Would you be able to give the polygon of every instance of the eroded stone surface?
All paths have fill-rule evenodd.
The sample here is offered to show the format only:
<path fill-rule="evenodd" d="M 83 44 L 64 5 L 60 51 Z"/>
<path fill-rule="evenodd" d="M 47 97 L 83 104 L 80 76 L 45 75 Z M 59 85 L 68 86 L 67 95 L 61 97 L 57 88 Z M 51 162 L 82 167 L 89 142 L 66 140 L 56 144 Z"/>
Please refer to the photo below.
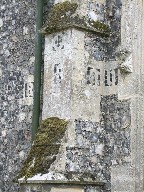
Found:
<path fill-rule="evenodd" d="M 76 141 L 76 145 L 73 147 L 67 147 L 67 163 L 66 168 L 67 172 L 74 173 L 81 173 L 85 177 L 87 176 L 94 179 L 106 180 L 109 184 L 111 180 L 110 166 L 123 165 L 131 163 L 130 156 L 130 124 L 131 120 L 130 113 L 130 102 L 126 100 L 127 101 L 119 101 L 116 95 L 111 96 L 103 96 L 101 100 L 101 115 L 100 122 L 87 121 L 79 119 L 75 120 Z M 127 127 L 122 125 L 127 123 Z"/>
<path fill-rule="evenodd" d="M 143 35 L 142 28 L 144 19 L 142 19 L 143 8 L 142 1 L 136 1 L 126 0 L 122 2 L 119 0 L 115 1 L 111 0 L 99 0 L 95 1 L 79 0 L 79 12 L 82 16 L 87 15 L 94 21 L 97 19 L 106 22 L 111 29 L 112 32 L 109 38 L 102 37 L 87 33 L 83 34 L 80 32 L 75 31 L 73 36 L 66 36 L 65 32 L 50 37 L 50 41 L 46 40 L 48 51 L 52 48 L 51 52 L 45 53 L 45 66 L 46 82 L 48 76 L 52 77 L 52 84 L 46 84 L 44 91 L 45 95 L 51 94 L 48 99 L 51 102 L 47 106 L 47 99 L 44 97 L 44 105 L 48 108 L 43 110 L 43 118 L 47 118 L 47 116 L 59 116 L 68 119 L 72 119 L 68 133 L 69 137 L 68 146 L 63 146 L 66 150 L 67 163 L 65 159 L 60 170 L 66 168 L 67 172 L 82 172 L 94 170 L 94 176 L 97 175 L 108 181 L 104 191 L 110 191 L 110 165 L 116 169 L 111 169 L 112 173 L 112 191 L 143 191 L 143 172 L 141 168 L 143 163 L 143 143 L 144 139 L 143 126 L 143 89 L 143 74 L 144 70 L 143 65 Z M 1 82 L 1 98 L 2 102 L 1 107 L 2 124 L 1 135 L 1 151 L 0 155 L 1 161 L 0 165 L 1 177 L 0 181 L 1 191 L 16 191 L 18 188 L 11 184 L 11 179 L 16 173 L 26 155 L 27 150 L 30 145 L 30 134 L 29 130 L 31 121 L 31 117 L 33 93 L 33 66 L 34 60 L 33 56 L 34 34 L 35 23 L 34 25 L 35 2 L 2 1 L 0 16 L 1 40 L 1 64 L 0 68 Z M 121 74 L 118 69 L 119 59 L 116 54 L 124 50 L 130 52 L 133 72 L 130 74 Z M 95 187 L 86 187 L 87 192 L 96 192 L 102 190 Z M 33 186 L 24 189 L 40 192 L 42 188 Z M 74 64 L 72 68 L 65 70 L 70 61 Z M 50 72 L 49 67 L 53 58 L 54 62 Z M 60 155 L 56 161 L 57 162 L 63 157 Z M 73 79 L 73 84 L 68 80 Z M 73 37 L 74 42 L 71 41 L 71 37 Z M 50 190 L 50 187 L 43 190 Z M 66 55 L 67 60 L 63 60 Z M 64 153 L 64 148 L 60 150 Z M 63 0 L 54 2 L 63 2 Z"/>
<path fill-rule="evenodd" d="M 29 60 L 34 54 L 34 47 L 35 25 L 35 1 L 12 1 L 2 0 L 0 4 L 0 72 L 1 79 L 0 80 L 0 117 L 1 121 L 0 138 L 0 192 L 14 192 L 18 191 L 18 185 L 11 182 L 18 172 L 20 168 L 22 163 L 26 157 L 28 149 L 30 148 L 31 132 L 30 130 L 31 126 L 32 111 L 33 95 L 33 72 L 34 62 L 30 62 Z"/>

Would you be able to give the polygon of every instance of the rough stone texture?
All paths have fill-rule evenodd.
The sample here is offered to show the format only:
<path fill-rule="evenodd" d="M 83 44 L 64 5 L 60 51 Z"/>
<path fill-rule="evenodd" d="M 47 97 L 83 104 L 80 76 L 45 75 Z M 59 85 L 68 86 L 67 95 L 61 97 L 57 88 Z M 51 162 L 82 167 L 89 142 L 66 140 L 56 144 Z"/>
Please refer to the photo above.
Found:
<path fill-rule="evenodd" d="M 43 101 L 43 105 L 42 118 L 52 117 L 56 116 L 70 121 L 65 137 L 66 139 L 65 144 L 62 139 L 62 145 L 55 161 L 48 170 L 47 179 L 58 180 L 53 173 L 60 173 L 70 179 L 78 178 L 80 180 L 86 179 L 106 181 L 104 191 L 110 191 L 111 174 L 110 170 L 111 166 L 128 164 L 131 162 L 130 155 L 130 125 L 131 121 L 130 112 L 130 100 L 119 101 L 118 96 L 118 88 L 120 72 L 118 71 L 119 59 L 117 55 L 120 40 L 121 1 L 97 1 L 91 2 L 84 1 L 83 7 L 79 2 L 79 10 L 83 10 L 82 14 L 95 15 L 102 21 L 109 24 L 111 31 L 111 36 L 107 38 L 74 29 L 58 32 L 50 35 L 46 35 L 45 40 L 44 63 L 44 78 Z M 89 187 L 86 191 L 97 191 L 97 189 Z M 30 182 L 35 178 L 30 178 Z"/>
<path fill-rule="evenodd" d="M 143 166 L 144 162 L 144 133 L 143 128 L 144 122 L 143 95 L 144 89 L 143 84 L 144 70 L 143 63 L 144 57 L 143 50 L 144 44 L 143 29 L 144 21 L 143 16 L 144 8 L 143 1 L 132 0 L 97 0 L 93 1 L 79 0 L 78 3 L 79 14 L 82 16 L 88 15 L 92 18 L 105 22 L 111 29 L 111 36 L 107 38 L 75 30 L 70 30 L 57 33 L 45 37 L 45 51 L 44 56 L 45 64 L 44 73 L 43 109 L 42 118 L 57 116 L 64 119 L 70 120 L 65 139 L 61 141 L 62 145 L 55 161 L 51 166 L 49 171 L 58 172 L 67 172 L 66 176 L 71 177 L 71 174 L 77 174 L 82 179 L 87 176 L 94 180 L 96 178 L 105 179 L 107 183 L 103 189 L 98 187 L 84 186 L 86 192 L 104 192 L 108 191 L 117 192 L 142 192 L 144 184 Z M 33 64 L 34 60 L 33 53 L 34 27 L 33 17 L 34 15 L 33 8 L 34 2 L 30 1 L 18 3 L 14 1 L 2 1 L 0 20 L 2 46 L 0 73 L 2 81 L 1 85 L 2 97 L 2 123 L 1 136 L 1 156 L 0 171 L 2 172 L 0 181 L 1 191 L 16 191 L 16 187 L 12 186 L 10 180 L 16 174 L 30 144 L 30 138 L 29 131 L 31 120 L 29 119 L 31 110 L 32 100 Z M 21 191 L 41 192 L 43 186 L 35 184 L 34 186 L 22 186 Z M 52 191 L 48 185 L 43 191 Z M 56 0 L 55 3 L 64 2 L 64 0 Z M 77 2 L 77 0 L 71 0 L 70 2 Z M 123 67 L 129 68 L 123 71 Z M 131 73 L 127 73 L 130 69 Z"/>
<path fill-rule="evenodd" d="M 46 36 L 45 40 L 44 67 L 44 79 L 43 102 L 43 107 L 42 118 L 57 116 L 69 120 L 70 122 L 66 136 L 67 142 L 63 147 L 62 151 L 64 155 L 57 156 L 56 160 L 51 166 L 48 172 L 55 172 L 66 173 L 67 178 L 74 177 L 70 175 L 76 174 L 82 179 L 86 177 L 95 180 L 100 179 L 101 181 L 106 180 L 107 183 L 105 191 L 110 191 L 110 168 L 114 165 L 121 165 L 130 163 L 130 129 L 129 129 L 131 121 L 130 114 L 130 104 L 129 100 L 121 101 L 118 100 L 117 92 L 119 76 L 116 50 L 120 41 L 120 18 L 121 4 L 118 0 L 115 4 L 111 2 L 104 4 L 100 2 L 87 2 L 88 14 L 95 8 L 97 15 L 111 26 L 112 34 L 109 38 L 102 37 L 89 33 L 85 33 L 74 29 L 70 29 L 66 31 L 59 32 Z M 103 54 L 101 54 L 101 50 L 103 50 Z"/>
<path fill-rule="evenodd" d="M 119 101 L 115 94 L 111 96 L 103 96 L 101 100 L 101 117 L 100 122 L 96 122 L 81 120 L 75 120 L 76 141 L 76 145 L 73 147 L 67 147 L 67 156 L 66 169 L 68 173 L 82 173 L 84 178 L 87 174 L 88 176 L 94 179 L 106 180 L 108 183 L 105 190 L 108 191 L 110 190 L 108 184 L 112 183 L 111 182 L 111 174 L 110 167 L 112 166 L 129 164 L 131 162 L 130 151 L 130 128 L 129 128 L 131 120 L 130 113 L 130 101 Z"/>
<path fill-rule="evenodd" d="M 42 174 L 47 173 L 47 171 L 50 167 L 50 165 L 54 162 L 59 151 L 61 140 L 64 137 L 66 129 L 68 122 L 64 120 L 54 117 L 53 118 L 49 118 L 41 122 L 40 126 L 35 137 L 35 140 L 27 157 L 26 161 L 25 161 L 21 170 L 19 173 L 17 178 L 21 178 L 23 177 L 28 178 L 34 176 L 38 174 Z"/>
<path fill-rule="evenodd" d="M 120 31 L 121 24 L 120 26 L 121 16 L 121 0 L 116 1 L 106 0 L 105 3 L 98 2 L 96 1 L 92 1 L 88 3 L 88 8 L 91 12 L 92 11 L 94 10 L 100 17 L 102 21 L 103 21 L 109 25 L 111 32 L 111 34 L 109 38 L 105 38 L 98 36 L 96 36 L 92 34 L 88 34 L 88 35 L 85 42 L 85 48 L 89 53 L 91 57 L 98 61 L 110 61 L 115 60 L 116 55 L 116 51 L 119 45 L 120 41 Z"/>
<path fill-rule="evenodd" d="M 112 181 L 112 191 L 116 191 L 127 192 L 135 191 L 134 189 L 135 185 L 134 178 L 133 180 L 134 171 L 133 167 L 129 165 L 124 165 L 122 166 L 116 166 L 112 167 L 112 173 L 111 177 Z"/>
<path fill-rule="evenodd" d="M 133 180 L 134 184 L 133 185 L 133 189 L 129 188 L 128 191 L 136 191 L 138 192 L 143 191 L 144 182 L 144 178 L 142 165 L 144 164 L 144 150 L 143 152 L 144 136 L 143 127 L 144 123 L 143 114 L 144 116 L 143 101 L 144 95 L 143 82 L 144 72 L 143 63 L 144 59 L 143 52 L 144 43 L 143 34 L 143 13 L 144 7 L 143 2 L 134 0 L 133 2 L 126 0 L 123 5 L 121 35 L 122 40 L 121 43 L 121 47 L 131 52 L 132 56 L 132 61 L 133 73 L 129 74 L 130 75 L 123 74 L 123 78 L 121 78 L 119 85 L 119 98 L 127 98 L 131 99 L 131 117 L 132 115 L 131 122 L 131 156 L 132 161 L 131 165 L 133 169 L 133 175 L 131 170 L 128 171 L 130 176 Z M 128 180 L 124 183 L 128 186 Z M 117 187 L 118 191 L 121 189 Z M 123 175 L 124 171 L 122 174 Z"/>
<path fill-rule="evenodd" d="M 15 192 L 19 190 L 17 184 L 12 183 L 12 179 L 15 177 L 19 170 L 23 161 L 26 157 L 27 152 L 30 147 L 31 133 L 30 128 L 31 130 L 32 105 L 33 97 L 33 84 L 34 62 L 34 49 L 35 27 L 35 1 L 25 0 L 27 1 L 9 0 L 1 0 L 0 7 L 0 117 L 1 121 L 0 136 L 0 192 Z"/>
<path fill-rule="evenodd" d="M 48 15 L 47 21 L 41 30 L 42 33 L 49 34 L 62 31 L 63 30 L 71 28 L 75 28 L 79 30 L 86 31 L 90 31 L 97 34 L 102 34 L 100 35 L 105 36 L 110 35 L 110 31 L 108 25 L 107 25 L 99 19 L 93 20 L 93 14 L 95 18 L 96 16 L 94 12 L 90 12 L 89 15 L 85 15 L 85 17 L 81 17 L 81 15 L 79 15 L 79 11 L 77 12 L 79 5 L 78 3 L 72 3 L 68 1 L 66 1 L 62 3 L 55 4 Z"/>
<path fill-rule="evenodd" d="M 116 95 L 111 95 L 109 96 L 102 96 L 101 101 L 101 109 L 100 122 L 94 122 L 87 120 L 87 121 L 80 119 L 75 120 L 75 125 L 74 125 L 76 133 L 76 137 L 75 138 L 76 142 L 75 146 L 71 147 L 67 146 L 67 156 L 66 167 L 67 175 L 70 177 L 71 174 L 77 174 L 81 175 L 81 178 L 85 178 L 87 176 L 94 180 L 98 178 L 102 180 L 108 181 L 104 188 L 104 191 L 110 191 L 111 175 L 111 166 L 126 165 L 128 166 L 131 162 L 131 158 L 130 153 L 131 152 L 130 145 L 130 126 L 131 122 L 130 111 L 130 100 L 119 101 Z"/>
<path fill-rule="evenodd" d="M 31 144 L 31 131 L 32 114 L 33 92 L 33 85 L 34 77 L 33 79 L 34 69 L 34 59 L 35 61 L 34 52 L 35 30 L 36 24 L 35 20 L 36 6 L 36 1 L 32 0 L 19 1 L 17 0 L 1 0 L 0 5 L 0 117 L 1 121 L 0 138 L 0 192 L 14 192 L 18 191 L 18 185 L 13 183 L 12 181 L 19 171 L 23 161 L 26 157 Z M 49 9 L 53 3 L 53 0 L 45 1 L 44 13 L 46 13 Z"/>

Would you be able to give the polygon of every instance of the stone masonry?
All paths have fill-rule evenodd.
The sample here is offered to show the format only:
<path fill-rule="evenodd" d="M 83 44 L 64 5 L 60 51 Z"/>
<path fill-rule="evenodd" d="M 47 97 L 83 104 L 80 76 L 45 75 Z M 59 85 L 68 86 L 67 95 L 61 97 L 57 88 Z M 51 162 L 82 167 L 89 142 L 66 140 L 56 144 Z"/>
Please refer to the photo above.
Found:
<path fill-rule="evenodd" d="M 56 158 L 49 168 L 43 172 L 37 172 L 38 175 L 32 175 L 33 177 L 26 178 L 29 185 L 21 188 L 22 192 L 29 190 L 31 191 L 31 187 L 35 182 L 38 187 L 43 183 L 51 183 L 64 182 L 79 182 L 79 185 L 83 180 L 83 187 L 84 191 L 101 191 L 106 192 L 115 190 L 119 192 L 119 186 L 114 179 L 119 178 L 111 175 L 116 174 L 120 168 L 124 167 L 128 174 L 132 169 L 131 126 L 132 119 L 131 112 L 131 108 L 132 102 L 130 97 L 119 97 L 123 89 L 122 84 L 123 77 L 126 78 L 132 73 L 131 58 L 131 51 L 121 46 L 121 21 L 122 3 L 119 1 L 115 2 L 99 1 L 92 2 L 84 1 L 83 5 L 79 2 L 71 1 L 71 6 L 75 7 L 71 10 L 69 1 L 62 2 L 55 2 L 54 7 L 45 24 L 42 30 L 45 34 L 44 67 L 43 102 L 42 119 L 44 120 L 48 118 L 56 117 L 67 120 L 69 123 L 64 137 L 61 142 L 61 146 L 58 153 L 55 157 Z M 126 182 L 134 182 L 134 175 L 129 174 L 129 178 L 124 182 L 124 186 L 127 186 L 123 191 L 131 191 L 132 183 L 128 186 Z M 37 158 L 31 157 L 32 161 L 24 168 L 30 171 L 31 167 L 37 168 Z M 55 14 L 56 9 L 62 19 L 54 22 Z M 103 30 L 102 26 L 108 26 L 110 31 Z M 43 192 L 46 190 L 53 191 L 52 188 L 45 190 L 43 187 L 39 190 Z M 98 180 L 100 184 L 105 183 L 103 187 L 98 188 Z M 97 28 L 97 20 L 102 24 Z M 20 179 L 23 187 L 24 180 Z M 72 14 L 70 20 L 68 14 Z M 79 22 L 79 26 L 77 30 L 77 22 Z M 47 158 L 55 158 L 52 155 Z M 77 7 L 73 3 L 77 3 Z M 67 10 L 65 16 L 65 8 Z M 85 24 L 89 21 L 89 25 Z M 67 20 L 66 24 L 64 19 Z M 58 12 L 59 8 L 61 12 Z"/>
<path fill-rule="evenodd" d="M 34 58 L 35 34 L 35 30 L 36 24 L 35 20 L 36 8 L 36 1 L 30 0 L 23 1 L 13 0 L 1 0 L 0 5 L 0 107 L 0 123 L 1 121 L 0 135 L 0 192 L 14 192 L 18 191 L 18 185 L 12 181 L 19 171 L 22 163 L 26 157 L 27 153 L 30 148 L 31 144 L 31 134 L 32 112 L 33 96 L 34 66 L 35 56 Z M 53 1 L 45 1 L 46 8 L 44 8 L 44 13 L 46 13 L 51 5 Z"/>
<path fill-rule="evenodd" d="M 33 87 L 34 59 L 34 50 L 35 28 L 35 1 L 25 0 L 27 1 L 7 0 L 1 0 L 0 5 L 0 123 L 0 188 L 0 192 L 14 192 L 18 191 L 18 185 L 13 183 L 12 181 L 15 176 L 18 172 L 23 161 L 26 157 L 27 152 L 30 147 L 31 135 L 31 122 L 32 114 L 33 92 Z"/>
<path fill-rule="evenodd" d="M 27 174 L 36 167 L 38 172 L 32 176 L 22 175 L 27 178 L 19 179 L 21 192 L 143 192 L 144 180 L 143 170 L 144 160 L 144 153 L 143 149 L 144 143 L 143 121 L 144 111 L 143 107 L 144 99 L 143 77 L 144 71 L 143 62 L 144 58 L 143 51 L 143 45 L 144 7 L 143 0 L 96 0 L 92 1 L 88 0 L 64 0 L 46 1 L 44 9 L 44 25 L 41 31 L 44 35 L 44 65 L 43 74 L 42 123 L 46 120 L 60 119 L 68 122 L 66 129 L 61 136 L 56 134 L 58 140 L 50 140 L 50 145 L 46 142 L 39 139 L 46 133 L 41 130 L 37 135 L 33 146 L 31 148 L 31 125 L 33 96 L 34 54 L 35 22 L 35 11 L 36 2 L 32 1 L 18 2 L 17 0 L 5 1 L 2 0 L 0 7 L 0 55 L 0 71 L 1 81 L 0 85 L 1 107 L 1 118 L 0 141 L 1 145 L 0 158 L 0 192 L 15 192 L 20 190 L 18 184 L 12 182 L 13 178 L 17 176 L 24 164 L 24 160 L 30 159 L 25 167 Z M 38 156 L 29 156 L 34 150 L 35 145 L 42 148 L 45 152 L 41 151 L 41 158 L 44 162 L 37 162 Z M 38 165 L 43 166 L 46 162 L 50 163 L 49 159 L 53 159 L 46 170 L 36 166 Z M 50 149 L 51 153 L 46 153 L 47 145 L 52 146 Z M 56 10 L 60 14 L 54 23 Z M 50 5 L 52 8 L 50 14 L 46 13 Z M 55 147 L 57 152 L 52 152 Z M 43 153 L 47 155 L 43 159 Z"/>

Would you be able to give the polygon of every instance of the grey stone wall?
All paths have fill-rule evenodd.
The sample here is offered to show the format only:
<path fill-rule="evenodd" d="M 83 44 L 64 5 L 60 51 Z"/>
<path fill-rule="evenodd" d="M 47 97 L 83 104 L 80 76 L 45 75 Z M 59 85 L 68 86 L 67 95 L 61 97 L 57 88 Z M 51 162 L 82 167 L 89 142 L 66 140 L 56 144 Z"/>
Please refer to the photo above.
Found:
<path fill-rule="evenodd" d="M 122 165 L 126 165 L 131 162 L 130 151 L 130 127 L 129 129 L 131 119 L 130 114 L 130 102 L 127 100 L 123 101 L 119 101 L 116 95 L 111 95 L 107 96 L 102 96 L 101 101 L 101 113 L 100 122 L 96 122 L 81 120 L 79 119 L 75 120 L 76 142 L 76 146 L 72 148 L 67 147 L 67 162 L 66 169 L 68 173 L 80 173 L 84 176 L 90 176 L 93 180 L 98 178 L 107 182 L 105 186 L 105 191 L 111 191 L 110 182 L 111 184 L 111 170 L 110 172 L 112 166 Z"/>
<path fill-rule="evenodd" d="M 26 157 L 27 152 L 30 147 L 31 132 L 30 134 L 31 124 L 33 93 L 34 53 L 35 19 L 35 1 L 28 0 L 23 2 L 6 0 L 2 0 L 0 16 L 0 26 L 1 32 L 0 36 L 1 40 L 0 46 L 1 50 L 0 71 L 1 80 L 0 84 L 1 104 L 0 102 L 1 118 L 0 141 L 1 148 L 0 155 L 0 192 L 9 192 L 18 191 L 18 186 L 12 183 L 12 180 L 20 169 L 22 163 Z M 82 173 L 87 174 L 91 173 L 91 177 L 100 177 L 107 181 L 106 191 L 110 191 L 110 166 L 130 164 L 130 131 L 129 127 L 130 123 L 130 104 L 129 100 L 119 101 L 116 95 L 102 96 L 100 105 L 101 115 L 100 122 L 86 121 L 83 119 L 79 119 L 75 120 L 76 141 L 77 145 L 73 148 L 67 148 L 67 172 L 79 172 L 80 169 Z M 95 61 L 114 61 L 116 57 L 116 50 L 120 42 L 120 38 L 121 0 L 113 1 L 107 0 L 107 9 L 104 16 L 104 20 L 111 26 L 112 32 L 112 36 L 107 39 L 100 37 L 95 37 L 92 35 L 88 35 L 85 42 L 85 49 Z M 87 188 L 86 191 L 97 191 L 97 189 L 91 189 Z M 104 7 L 98 7 L 100 11 L 104 12 Z M 98 6 L 91 3 L 88 6 Z M 106 84 L 106 76 L 105 79 L 105 86 L 110 86 Z M 87 84 L 91 84 L 91 82 L 87 82 Z M 117 85 L 117 80 L 114 85 Z"/>
<path fill-rule="evenodd" d="M 85 42 L 85 46 L 86 52 L 87 50 L 90 55 L 90 57 L 95 59 L 97 61 L 110 61 L 115 60 L 116 56 L 116 51 L 119 45 L 120 45 L 121 37 L 121 10 L 122 4 L 121 0 L 114 1 L 112 0 L 106 0 L 106 5 L 104 6 L 103 4 L 96 2 L 98 1 L 94 2 L 90 1 L 88 4 L 88 9 L 90 10 L 94 10 L 99 14 L 100 14 L 103 19 L 100 20 L 103 21 L 109 25 L 111 32 L 111 36 L 110 34 L 109 38 L 105 38 L 102 36 L 98 36 L 91 34 L 87 34 L 87 38 Z"/>
<path fill-rule="evenodd" d="M 44 104 L 43 109 L 43 119 L 50 117 L 58 117 L 66 119 L 72 119 L 73 123 L 73 126 L 68 128 L 68 140 L 74 141 L 72 142 L 68 141 L 65 148 L 65 143 L 61 143 L 64 150 L 63 154 L 58 154 L 55 162 L 53 163 L 48 171 L 61 172 L 66 172 L 67 179 L 71 179 L 74 174 L 80 175 L 80 178 L 87 177 L 93 180 L 99 179 L 106 182 L 105 192 L 111 190 L 110 181 L 111 183 L 111 166 L 128 164 L 130 161 L 130 104 L 129 100 L 122 101 L 118 100 L 118 95 L 116 86 L 118 86 L 118 68 L 116 58 L 116 52 L 120 42 L 121 1 L 107 1 L 105 6 L 101 3 L 89 1 L 85 1 L 84 5 L 88 6 L 88 10 L 96 10 L 99 16 L 103 17 L 103 21 L 108 24 L 111 30 L 110 36 L 106 38 L 105 36 L 80 31 L 74 29 L 52 34 L 45 37 L 45 51 L 44 55 L 45 61 L 43 99 Z M 86 191 L 96 191 L 96 189 L 87 188 Z M 71 138 L 71 133 L 73 133 L 73 137 Z M 90 69 L 94 69 L 93 73 Z"/>
<path fill-rule="evenodd" d="M 12 182 L 13 179 L 16 175 L 20 168 L 22 163 L 26 156 L 27 152 L 30 147 L 31 133 L 30 128 L 31 130 L 32 105 L 33 101 L 33 84 L 34 62 L 34 49 L 35 27 L 35 7 L 36 1 L 32 0 L 19 1 L 17 0 L 1 0 L 0 7 L 0 117 L 1 121 L 0 134 L 0 192 L 14 192 L 18 191 L 18 186 Z"/>

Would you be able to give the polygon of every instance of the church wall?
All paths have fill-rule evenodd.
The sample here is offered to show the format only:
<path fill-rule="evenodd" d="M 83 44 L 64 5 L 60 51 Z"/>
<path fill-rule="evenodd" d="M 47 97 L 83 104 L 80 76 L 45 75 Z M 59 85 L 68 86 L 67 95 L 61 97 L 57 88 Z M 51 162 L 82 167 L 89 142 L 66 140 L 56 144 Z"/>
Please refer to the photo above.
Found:
<path fill-rule="evenodd" d="M 69 126 L 69 135 L 74 134 L 75 137 L 69 139 L 68 145 L 65 149 L 64 163 L 59 161 L 59 155 L 57 158 L 56 164 L 52 165 L 51 169 L 57 168 L 61 169 L 59 162 L 70 176 L 72 172 L 80 174 L 92 173 L 91 178 L 101 177 L 107 184 L 102 188 L 85 186 L 85 189 L 74 187 L 73 191 L 79 191 L 94 192 L 98 191 L 109 192 L 143 191 L 143 170 L 141 165 L 143 164 L 143 107 L 143 86 L 141 82 L 143 81 L 142 50 L 142 23 L 138 22 L 142 20 L 142 1 L 120 0 L 115 1 L 111 0 L 89 1 L 84 0 L 81 8 L 89 10 L 97 9 L 99 18 L 111 27 L 111 36 L 107 38 L 90 33 L 76 32 L 76 30 L 71 30 L 75 40 L 65 51 L 68 57 L 73 52 L 72 58 L 73 70 L 71 66 L 66 72 L 67 76 L 64 86 L 70 88 L 63 91 L 59 97 L 57 93 L 59 86 L 54 86 L 63 80 L 62 72 L 66 69 L 68 62 L 63 62 L 60 69 L 58 63 L 64 61 L 58 48 L 64 49 L 57 44 L 65 42 L 64 47 L 68 46 L 69 39 L 62 32 L 62 40 L 58 34 L 45 37 L 45 74 L 44 79 L 45 83 L 43 95 L 49 97 L 44 97 L 43 102 L 44 102 L 42 119 L 49 117 L 56 116 L 73 121 L 73 130 Z M 12 183 L 13 178 L 17 175 L 26 157 L 31 144 L 31 127 L 32 119 L 34 60 L 35 16 L 36 2 L 32 0 L 28 0 L 21 2 L 14 0 L 2 0 L 0 11 L 0 40 L 1 56 L 0 65 L 0 94 L 1 98 L 0 107 L 1 120 L 0 139 L 0 192 L 18 192 L 18 184 Z M 70 186 L 59 186 L 59 188 L 53 186 L 37 184 L 22 184 L 21 191 L 41 192 L 50 191 L 71 191 Z M 46 78 L 54 74 L 49 71 L 53 70 L 55 76 L 50 79 L 54 79 L 52 89 Z M 82 42 L 82 49 L 77 51 L 77 43 Z M 49 52 L 52 47 L 57 57 L 53 58 L 53 52 Z M 69 145 L 71 142 L 76 144 L 72 147 Z M 51 46 L 50 42 L 54 42 L 55 47 Z M 71 84 L 71 76 L 75 82 Z M 85 15 L 85 11 L 80 13 Z M 72 48 L 73 43 L 76 47 Z M 59 38 L 56 40 L 52 37 Z M 97 99 L 98 103 L 94 103 Z M 45 6 L 45 13 L 47 9 Z M 58 69 L 60 73 L 57 74 Z"/>
<path fill-rule="evenodd" d="M 36 1 L 32 0 L 21 1 L 13 0 L 1 0 L 0 5 L 0 117 L 1 121 L 0 126 L 0 192 L 14 192 L 18 191 L 18 186 L 12 182 L 13 178 L 15 177 L 19 170 L 22 163 L 26 157 L 27 152 L 30 147 L 31 141 L 31 130 L 32 114 L 33 92 L 33 85 L 34 77 L 33 79 L 34 69 L 34 50 L 35 28 L 35 23 Z"/>

